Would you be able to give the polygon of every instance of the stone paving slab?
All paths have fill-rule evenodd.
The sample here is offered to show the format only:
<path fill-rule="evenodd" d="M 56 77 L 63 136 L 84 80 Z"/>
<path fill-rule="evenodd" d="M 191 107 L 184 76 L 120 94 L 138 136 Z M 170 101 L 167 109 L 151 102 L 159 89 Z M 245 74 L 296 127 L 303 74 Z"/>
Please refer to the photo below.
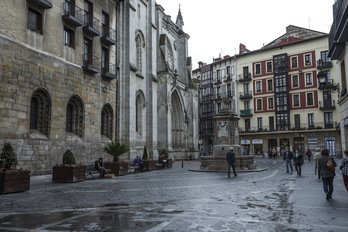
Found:
<path fill-rule="evenodd" d="M 284 163 L 279 159 L 256 158 L 256 163 L 266 170 L 261 172 L 240 172 L 237 178 L 228 178 L 226 173 L 217 173 L 191 172 L 199 167 L 199 161 L 185 162 L 183 168 L 179 162 L 174 164 L 172 169 L 161 170 L 145 173 L 133 174 L 112 179 L 101 179 L 69 184 L 63 184 L 51 183 L 51 175 L 32 177 L 31 182 L 31 188 L 30 192 L 0 195 L 0 231 L 126 231 L 144 231 L 148 232 L 165 231 L 203 231 L 245 231 L 249 232 L 256 231 L 347 231 L 348 223 L 346 216 L 348 212 L 347 193 L 344 188 L 342 178 L 338 171 L 334 182 L 335 190 L 333 195 L 334 201 L 326 201 L 322 188 L 322 183 L 314 175 L 314 164 L 306 162 L 303 168 L 303 175 L 299 177 L 285 173 Z"/>

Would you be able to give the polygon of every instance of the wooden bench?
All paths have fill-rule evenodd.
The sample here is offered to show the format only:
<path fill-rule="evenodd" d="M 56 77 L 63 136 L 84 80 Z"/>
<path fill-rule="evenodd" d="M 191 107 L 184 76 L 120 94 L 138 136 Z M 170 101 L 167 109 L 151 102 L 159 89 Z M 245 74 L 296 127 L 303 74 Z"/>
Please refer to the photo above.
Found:
<path fill-rule="evenodd" d="M 155 166 L 156 169 L 163 169 L 163 164 L 156 163 Z"/>
<path fill-rule="evenodd" d="M 95 169 L 95 164 L 90 164 L 86 165 L 86 177 L 84 178 L 88 179 L 90 176 L 92 180 L 93 179 L 96 177 L 100 178 L 100 171 Z M 107 174 L 111 173 L 111 170 L 107 168 L 105 173 Z"/>

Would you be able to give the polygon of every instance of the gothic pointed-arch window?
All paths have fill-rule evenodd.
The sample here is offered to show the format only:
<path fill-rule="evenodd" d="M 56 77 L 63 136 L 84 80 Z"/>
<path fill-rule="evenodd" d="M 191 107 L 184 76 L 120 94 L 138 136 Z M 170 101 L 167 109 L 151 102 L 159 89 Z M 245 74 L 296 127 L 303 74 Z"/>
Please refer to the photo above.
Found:
<path fill-rule="evenodd" d="M 172 122 L 172 146 L 177 149 L 186 147 L 185 146 L 185 140 L 184 142 L 185 134 L 185 127 L 184 123 L 185 123 L 184 113 L 180 99 L 179 95 L 175 90 L 172 94 L 171 98 L 171 102 L 172 110 L 171 108 Z"/>
<path fill-rule="evenodd" d="M 143 44 L 140 34 L 137 34 L 136 39 L 136 54 L 137 68 L 139 73 L 143 72 L 142 71 L 142 42 Z"/>
<path fill-rule="evenodd" d="M 80 137 L 83 137 L 84 125 L 84 106 L 82 101 L 81 98 L 76 95 L 73 95 L 69 100 L 66 111 L 66 132 L 73 133 Z"/>
<path fill-rule="evenodd" d="M 36 130 L 40 132 L 48 137 L 49 135 L 49 131 L 51 108 L 51 101 L 49 96 L 47 92 L 43 89 L 37 89 L 33 94 L 31 98 L 30 117 L 30 130 Z"/>
<path fill-rule="evenodd" d="M 136 132 L 141 135 L 142 133 L 143 119 L 144 111 L 143 113 L 144 107 L 144 97 L 142 93 L 143 92 L 138 92 L 136 96 Z"/>
<path fill-rule="evenodd" d="M 113 124 L 113 110 L 110 104 L 105 104 L 102 110 L 101 117 L 101 134 L 112 140 Z"/>

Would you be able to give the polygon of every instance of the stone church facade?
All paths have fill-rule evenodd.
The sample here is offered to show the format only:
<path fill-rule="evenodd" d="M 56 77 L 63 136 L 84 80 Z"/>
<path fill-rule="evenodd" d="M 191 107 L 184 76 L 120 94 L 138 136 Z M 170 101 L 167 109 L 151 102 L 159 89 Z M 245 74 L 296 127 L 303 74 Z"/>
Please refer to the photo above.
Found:
<path fill-rule="evenodd" d="M 196 149 L 198 140 L 197 117 L 197 91 L 191 79 L 191 68 L 190 59 L 187 55 L 187 44 L 189 37 L 182 29 L 183 23 L 180 10 L 177 23 L 173 23 L 169 16 L 165 15 L 164 9 L 153 1 L 141 0 L 116 1 L 112 0 L 21 0 L 17 1 L 0 1 L 0 12 L 3 18 L 0 28 L 0 146 L 9 141 L 16 150 L 19 162 L 18 167 L 28 169 L 34 174 L 50 173 L 54 165 L 61 163 L 63 154 L 67 148 L 72 150 L 78 163 L 90 163 L 100 157 L 111 160 L 110 156 L 101 151 L 107 142 L 115 141 L 129 145 L 130 151 L 123 159 L 132 159 L 143 151 L 144 145 L 148 148 L 150 157 L 157 158 L 159 149 L 167 148 L 173 158 L 181 158 L 189 148 Z"/>

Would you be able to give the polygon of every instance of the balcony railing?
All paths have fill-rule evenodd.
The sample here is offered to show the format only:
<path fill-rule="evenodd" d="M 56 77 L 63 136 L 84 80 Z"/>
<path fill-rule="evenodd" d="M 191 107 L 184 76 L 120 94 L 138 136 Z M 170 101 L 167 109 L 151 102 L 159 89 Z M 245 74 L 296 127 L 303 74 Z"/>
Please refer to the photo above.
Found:
<path fill-rule="evenodd" d="M 224 82 L 228 82 L 232 81 L 232 75 L 231 74 L 227 74 L 225 79 Z"/>
<path fill-rule="evenodd" d="M 104 77 L 111 79 L 116 79 L 116 66 L 115 64 L 102 62 L 101 65 L 101 75 Z"/>
<path fill-rule="evenodd" d="M 253 114 L 253 110 L 251 109 L 243 109 L 245 110 L 240 110 L 240 117 L 251 117 Z"/>
<path fill-rule="evenodd" d="M 84 53 L 83 56 L 83 63 L 82 68 L 86 71 L 95 74 L 100 72 L 99 66 L 100 62 L 99 61 L 99 57 L 98 57 L 94 55 L 91 56 L 90 54 L 86 53 Z"/>
<path fill-rule="evenodd" d="M 317 62 L 317 69 L 321 70 L 325 69 L 329 69 L 333 67 L 332 61 L 322 61 L 320 58 Z"/>
<path fill-rule="evenodd" d="M 247 92 L 239 92 L 239 99 L 244 100 L 250 99 L 254 96 L 252 96 L 252 91 L 247 91 L 249 92 L 245 91 Z"/>
<path fill-rule="evenodd" d="M 319 101 L 319 109 L 322 110 L 331 110 L 335 109 L 335 101 L 333 100 L 329 101 Z"/>
<path fill-rule="evenodd" d="M 102 33 L 101 40 L 104 44 L 111 45 L 115 45 L 116 43 L 116 31 L 114 30 L 110 27 L 108 25 L 102 24 Z"/>
<path fill-rule="evenodd" d="M 248 82 L 252 80 L 251 75 L 251 73 L 247 73 L 239 75 L 239 77 L 238 81 L 241 82 Z"/>
<path fill-rule="evenodd" d="M 335 128 L 337 124 L 337 122 L 330 123 L 321 122 L 317 123 L 314 123 L 310 125 L 308 123 L 296 124 L 291 124 L 289 130 L 285 130 L 291 132 L 301 131 L 324 130 L 330 129 L 331 130 Z M 240 133 L 253 133 L 266 132 L 285 131 L 283 130 L 275 130 L 275 127 L 269 127 L 265 126 L 261 128 L 255 127 L 241 127 L 240 125 L 239 129 Z"/>
<path fill-rule="evenodd" d="M 99 20 L 97 19 L 87 12 L 86 11 L 83 17 L 84 17 L 84 22 L 83 31 L 91 36 L 98 36 L 100 35 L 99 24 Z"/>
<path fill-rule="evenodd" d="M 326 84 L 319 84 L 318 89 L 321 90 L 326 90 L 333 89 L 335 85 L 334 80 L 332 79 L 327 79 L 325 83 Z"/>
<path fill-rule="evenodd" d="M 83 10 L 74 4 L 70 3 L 72 2 L 64 1 L 63 4 L 64 13 L 62 17 L 62 19 L 66 22 L 75 26 L 82 26 L 83 24 Z"/>

